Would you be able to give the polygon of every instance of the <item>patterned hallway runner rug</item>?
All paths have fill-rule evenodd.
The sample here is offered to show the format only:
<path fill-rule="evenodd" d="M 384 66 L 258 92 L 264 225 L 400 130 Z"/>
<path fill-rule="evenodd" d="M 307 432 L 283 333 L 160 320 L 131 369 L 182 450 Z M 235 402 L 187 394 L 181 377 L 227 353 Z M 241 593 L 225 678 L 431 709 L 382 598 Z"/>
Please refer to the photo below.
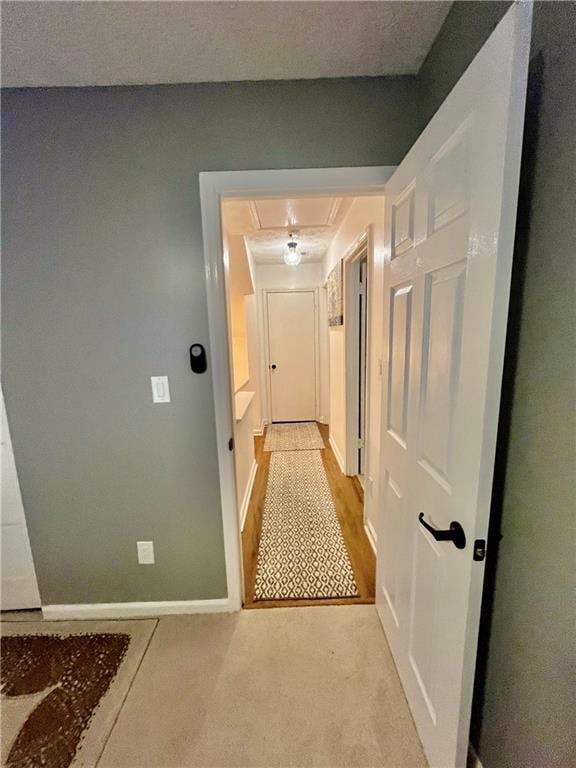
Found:
<path fill-rule="evenodd" d="M 0 679 L 2 728 L 1 765 L 10 768 L 41 766 L 48 768 L 95 767 L 156 625 L 156 620 L 138 621 L 41 622 L 31 621 L 3 622 L 1 628 L 0 648 L 2 663 Z"/>
<path fill-rule="evenodd" d="M 267 428 L 264 446 L 264 451 L 292 451 L 301 450 L 324 449 L 324 443 L 316 422 L 295 422 L 293 423 L 273 423 Z"/>
<path fill-rule="evenodd" d="M 350 561 L 336 512 L 320 451 L 316 450 L 274 452 L 271 457 L 258 555 L 254 594 L 254 600 L 333 598 L 358 596 L 358 591 Z"/>

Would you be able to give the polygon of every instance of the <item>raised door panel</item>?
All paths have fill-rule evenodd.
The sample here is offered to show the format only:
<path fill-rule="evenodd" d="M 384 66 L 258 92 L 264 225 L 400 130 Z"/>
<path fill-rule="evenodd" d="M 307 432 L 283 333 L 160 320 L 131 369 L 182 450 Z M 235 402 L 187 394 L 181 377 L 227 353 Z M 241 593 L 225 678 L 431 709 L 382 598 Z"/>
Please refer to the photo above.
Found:
<path fill-rule="evenodd" d="M 420 463 L 449 491 L 451 482 L 451 466 L 454 424 L 454 412 L 458 384 L 460 353 L 462 337 L 462 312 L 463 306 L 466 262 L 464 261 L 426 275 L 423 326 L 422 367 L 420 382 L 420 420 L 419 451 Z"/>
<path fill-rule="evenodd" d="M 406 448 L 409 388 L 410 354 L 410 345 L 412 325 L 412 307 L 413 289 L 411 285 L 392 288 L 390 300 L 389 341 L 388 401 L 387 414 L 387 431 L 401 446 Z"/>
<path fill-rule="evenodd" d="M 392 207 L 391 236 L 392 245 L 391 252 L 391 258 L 394 259 L 414 246 L 415 232 L 415 185 L 413 182 L 398 198 Z"/>
<path fill-rule="evenodd" d="M 419 526 L 415 531 L 412 598 L 411 603 L 408 655 L 410 665 L 416 679 L 418 689 L 432 724 L 436 724 L 439 710 L 438 693 L 438 675 L 443 670 L 439 655 L 445 651 L 438 646 L 438 622 L 442 620 L 441 601 L 446 598 L 442 590 L 442 576 L 445 554 L 440 544 L 437 543 Z"/>
<path fill-rule="evenodd" d="M 428 229 L 429 235 L 449 224 L 467 211 L 469 207 L 469 127 L 467 122 L 458 128 L 431 160 L 429 168 Z"/>
<path fill-rule="evenodd" d="M 401 516 L 405 515 L 403 493 L 387 472 L 384 487 L 384 505 L 383 509 L 385 536 L 382 541 L 382 553 L 380 575 L 380 585 L 389 607 L 393 620 L 397 627 L 400 623 L 399 612 L 399 594 L 400 581 L 399 570 L 400 564 L 398 556 L 402 549 L 404 524 Z"/>

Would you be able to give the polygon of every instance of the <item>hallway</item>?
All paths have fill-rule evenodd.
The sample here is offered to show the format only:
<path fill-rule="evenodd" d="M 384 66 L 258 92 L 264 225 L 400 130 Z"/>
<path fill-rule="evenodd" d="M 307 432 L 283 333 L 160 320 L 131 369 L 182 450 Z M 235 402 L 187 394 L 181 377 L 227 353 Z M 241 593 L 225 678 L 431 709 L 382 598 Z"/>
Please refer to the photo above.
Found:
<path fill-rule="evenodd" d="M 320 452 L 347 551 L 349 556 L 358 590 L 358 596 L 323 599 L 310 599 L 254 600 L 254 594 L 259 546 L 272 452 L 264 450 L 265 436 L 255 438 L 255 451 L 258 467 L 242 538 L 244 564 L 245 608 L 262 608 L 313 605 L 341 605 L 374 603 L 375 557 L 364 528 L 363 517 L 363 491 L 356 478 L 347 477 L 341 471 L 328 441 L 328 425 L 317 424 L 325 446 Z"/>

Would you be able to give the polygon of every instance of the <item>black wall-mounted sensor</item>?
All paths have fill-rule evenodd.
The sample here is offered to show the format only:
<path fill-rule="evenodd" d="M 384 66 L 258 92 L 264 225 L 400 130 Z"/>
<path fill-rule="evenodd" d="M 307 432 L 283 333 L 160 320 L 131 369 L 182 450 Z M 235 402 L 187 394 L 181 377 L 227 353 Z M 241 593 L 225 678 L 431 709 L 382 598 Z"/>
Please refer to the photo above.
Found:
<path fill-rule="evenodd" d="M 207 368 L 207 361 L 205 348 L 202 344 L 195 343 L 190 348 L 190 362 L 192 371 L 199 374 L 205 372 Z"/>

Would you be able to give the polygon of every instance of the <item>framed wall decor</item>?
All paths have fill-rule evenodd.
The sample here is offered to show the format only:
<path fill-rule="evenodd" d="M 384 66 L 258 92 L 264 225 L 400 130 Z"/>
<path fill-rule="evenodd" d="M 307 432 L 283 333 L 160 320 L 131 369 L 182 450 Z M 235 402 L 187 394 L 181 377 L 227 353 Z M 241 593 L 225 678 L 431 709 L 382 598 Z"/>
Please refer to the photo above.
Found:
<path fill-rule="evenodd" d="M 339 326 L 343 326 L 343 263 L 341 259 L 329 274 L 326 282 L 327 292 L 327 301 L 328 323 L 330 327 Z"/>

